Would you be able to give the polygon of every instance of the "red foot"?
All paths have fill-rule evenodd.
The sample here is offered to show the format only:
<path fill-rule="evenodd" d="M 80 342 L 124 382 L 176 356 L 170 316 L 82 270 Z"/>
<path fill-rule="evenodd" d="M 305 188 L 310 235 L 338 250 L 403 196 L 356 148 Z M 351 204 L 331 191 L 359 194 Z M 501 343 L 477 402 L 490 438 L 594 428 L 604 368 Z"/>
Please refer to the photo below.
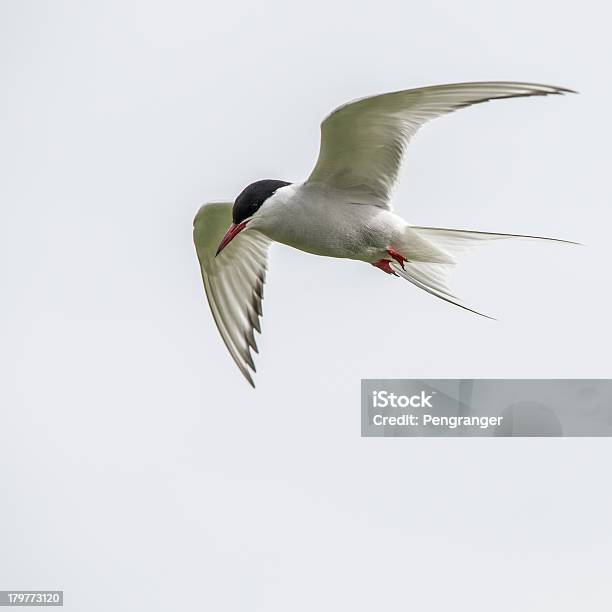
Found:
<path fill-rule="evenodd" d="M 394 259 L 401 265 L 402 269 L 404 269 L 404 263 L 408 260 L 396 250 L 392 247 L 388 247 L 387 250 L 388 254 Z"/>
<path fill-rule="evenodd" d="M 379 268 L 388 274 L 393 274 L 391 275 L 399 276 L 395 271 L 391 269 L 390 265 L 391 261 L 384 259 L 382 259 L 374 263 L 372 263 L 372 265 Z"/>

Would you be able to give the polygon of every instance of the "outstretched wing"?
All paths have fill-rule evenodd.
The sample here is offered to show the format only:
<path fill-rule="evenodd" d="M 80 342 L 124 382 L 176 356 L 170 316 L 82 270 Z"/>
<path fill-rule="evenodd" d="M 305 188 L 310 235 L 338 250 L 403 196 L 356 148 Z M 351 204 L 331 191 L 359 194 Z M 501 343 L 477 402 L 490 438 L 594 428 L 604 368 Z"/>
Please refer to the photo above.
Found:
<path fill-rule="evenodd" d="M 395 92 L 356 100 L 337 108 L 321 123 L 321 141 L 318 161 L 307 182 L 312 183 L 322 183 L 330 187 L 353 192 L 367 197 L 369 202 L 389 209 L 390 192 L 396 180 L 406 146 L 420 127 L 430 120 L 440 116 L 471 105 L 495 99 L 569 93 L 574 93 L 570 90 L 546 85 L 509 82 L 477 82 L 434 86 Z"/>
<path fill-rule="evenodd" d="M 232 220 L 232 203 L 211 203 L 201 207 L 195 217 L 193 234 L 206 294 L 216 325 L 232 357 L 242 373 L 251 385 L 255 387 L 249 368 L 255 373 L 255 367 L 250 350 L 257 352 L 254 329 L 261 333 L 259 319 L 262 314 L 261 306 L 270 240 L 255 230 L 246 230 L 235 237 L 219 255 L 215 257 L 216 250 Z"/>

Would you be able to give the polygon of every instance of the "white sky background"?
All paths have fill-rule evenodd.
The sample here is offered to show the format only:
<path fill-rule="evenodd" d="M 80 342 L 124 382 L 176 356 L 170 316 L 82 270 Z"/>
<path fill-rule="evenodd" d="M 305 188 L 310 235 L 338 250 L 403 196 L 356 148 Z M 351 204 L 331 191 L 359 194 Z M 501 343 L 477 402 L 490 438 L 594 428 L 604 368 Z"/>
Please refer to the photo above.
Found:
<path fill-rule="evenodd" d="M 284 2 L 40 2 L 0 1 L 0 207 L 1 335 L 0 444 L 0 588 L 64 588 L 67 611 L 141 610 L 292 611 L 335 610 L 609 610 L 612 599 L 609 577 L 612 448 L 608 439 L 360 439 L 360 377 L 610 377 L 610 241 L 610 13 L 604 2 L 503 1 L 330 3 L 316 0 L 293 7 Z M 556 236 L 588 243 L 588 248 L 518 242 L 480 248 L 457 272 L 455 289 L 467 302 L 501 318 L 498 323 L 470 315 L 364 264 L 318 258 L 275 245 L 271 256 L 255 392 L 245 383 L 227 354 L 208 312 L 191 238 L 191 219 L 202 201 L 233 198 L 248 183 L 265 177 L 300 181 L 308 175 L 318 151 L 319 121 L 334 107 L 356 97 L 428 84 L 503 79 L 543 82 L 578 89 L 582 95 L 493 102 L 438 120 L 421 131 L 410 148 L 395 207 L 417 224 Z"/>

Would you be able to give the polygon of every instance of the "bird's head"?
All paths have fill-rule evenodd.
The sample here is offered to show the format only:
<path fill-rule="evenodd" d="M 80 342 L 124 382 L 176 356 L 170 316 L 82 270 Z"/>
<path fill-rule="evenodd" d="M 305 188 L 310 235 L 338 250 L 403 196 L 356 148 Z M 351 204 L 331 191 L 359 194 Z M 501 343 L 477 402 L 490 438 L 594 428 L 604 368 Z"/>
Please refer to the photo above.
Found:
<path fill-rule="evenodd" d="M 252 220 L 257 217 L 258 212 L 262 206 L 269 198 L 275 194 L 277 190 L 291 184 L 287 182 L 278 180 L 265 179 L 253 183 L 249 185 L 239 194 L 234 203 L 232 210 L 232 223 L 225 234 L 219 245 L 216 255 L 220 253 L 239 233 L 243 231 Z"/>

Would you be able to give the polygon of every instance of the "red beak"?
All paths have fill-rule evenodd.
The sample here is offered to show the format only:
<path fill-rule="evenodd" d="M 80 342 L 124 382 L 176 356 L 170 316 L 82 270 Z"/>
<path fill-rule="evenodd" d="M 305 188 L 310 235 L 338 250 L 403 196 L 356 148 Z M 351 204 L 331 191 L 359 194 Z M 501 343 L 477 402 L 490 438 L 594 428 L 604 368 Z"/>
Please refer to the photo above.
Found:
<path fill-rule="evenodd" d="M 218 248 L 215 257 L 237 236 L 242 230 L 246 228 L 248 221 L 244 221 L 238 224 L 231 224 L 224 236 Z"/>

